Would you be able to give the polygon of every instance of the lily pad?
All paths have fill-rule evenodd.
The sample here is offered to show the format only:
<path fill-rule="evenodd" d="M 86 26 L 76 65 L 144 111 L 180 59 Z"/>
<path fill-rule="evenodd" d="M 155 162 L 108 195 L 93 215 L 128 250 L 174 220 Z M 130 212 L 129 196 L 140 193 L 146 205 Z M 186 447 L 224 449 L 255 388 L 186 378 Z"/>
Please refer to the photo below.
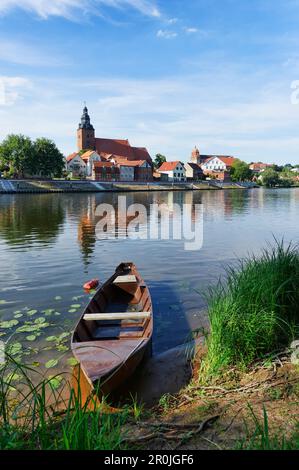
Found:
<path fill-rule="evenodd" d="M 22 350 L 22 344 L 20 343 L 14 343 L 8 346 L 8 352 L 11 356 L 15 356 L 19 354 Z"/>
<path fill-rule="evenodd" d="M 0 305 L 4 305 L 8 303 L 6 300 L 0 300 Z"/>
<path fill-rule="evenodd" d="M 8 321 L 4 321 L 0 322 L 0 328 L 11 328 L 15 326 L 19 323 L 19 321 L 15 319 Z"/>
<path fill-rule="evenodd" d="M 69 332 L 66 332 L 62 333 L 59 337 L 59 339 L 60 341 L 68 337 L 70 334 Z"/>
<path fill-rule="evenodd" d="M 56 301 L 61 300 L 62 300 L 62 297 L 60 296 L 56 296 L 55 299 Z"/>
<path fill-rule="evenodd" d="M 18 380 L 22 377 L 19 374 L 15 373 L 11 373 L 7 375 L 4 379 L 6 382 L 10 383 L 14 381 Z"/>
<path fill-rule="evenodd" d="M 51 387 L 51 388 L 55 390 L 59 388 L 63 379 L 62 376 L 57 375 L 55 376 L 49 376 L 49 384 Z"/>
<path fill-rule="evenodd" d="M 28 316 L 32 316 L 36 314 L 37 312 L 37 310 L 33 310 L 35 309 L 31 310 L 30 310 L 27 312 Z"/>
<path fill-rule="evenodd" d="M 34 341 L 35 340 L 37 336 L 35 335 L 28 335 L 30 336 L 26 336 L 26 340 L 30 341 Z"/>
<path fill-rule="evenodd" d="M 67 360 L 68 365 L 72 366 L 72 367 L 77 365 L 79 363 L 76 358 L 72 357 Z"/>
<path fill-rule="evenodd" d="M 56 348 L 59 352 L 60 351 L 65 352 L 69 350 L 69 347 L 65 345 L 62 344 L 58 344 Z"/>
<path fill-rule="evenodd" d="M 71 305 L 71 308 L 77 309 L 81 307 L 81 304 L 75 304 Z"/>
<path fill-rule="evenodd" d="M 22 317 L 24 315 L 22 313 L 18 313 L 14 315 L 14 319 L 15 317 L 17 319 Z"/>
<path fill-rule="evenodd" d="M 55 367 L 58 363 L 58 360 L 56 359 L 52 359 L 48 361 L 45 365 L 45 366 L 47 369 Z"/>
<path fill-rule="evenodd" d="M 57 341 L 57 337 L 55 336 L 50 336 L 46 338 L 47 343 L 48 342 L 52 342 Z"/>
<path fill-rule="evenodd" d="M 26 324 L 18 328 L 17 329 L 16 331 L 20 333 L 25 332 L 38 332 L 40 328 L 44 328 L 49 326 L 51 324 L 44 322 L 46 323 L 37 323 L 32 325 L 28 324 Z"/>
<path fill-rule="evenodd" d="M 40 317 L 34 320 L 35 325 L 36 324 L 41 324 L 46 322 L 46 319 L 44 317 Z"/>
<path fill-rule="evenodd" d="M 72 309 L 68 310 L 69 313 L 73 313 L 77 312 L 77 309 Z"/>

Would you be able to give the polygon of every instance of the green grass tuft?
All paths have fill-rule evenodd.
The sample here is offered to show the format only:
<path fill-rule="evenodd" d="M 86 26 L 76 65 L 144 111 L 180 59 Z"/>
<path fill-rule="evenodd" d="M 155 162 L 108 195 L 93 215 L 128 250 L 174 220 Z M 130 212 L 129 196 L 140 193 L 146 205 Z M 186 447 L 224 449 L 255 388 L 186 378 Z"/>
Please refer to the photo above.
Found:
<path fill-rule="evenodd" d="M 49 379 L 41 378 L 36 386 L 31 379 L 32 374 L 36 374 L 36 370 L 19 364 L 10 357 L 8 361 L 0 370 L 0 450 L 117 450 L 125 448 L 121 433 L 121 427 L 127 421 L 129 410 L 111 414 L 105 413 L 103 408 L 97 406 L 91 401 L 85 404 L 81 403 L 80 392 L 76 394 L 66 381 L 67 393 L 62 389 L 56 390 L 53 386 L 53 377 Z"/>
<path fill-rule="evenodd" d="M 254 432 L 249 432 L 247 423 L 244 424 L 247 430 L 247 437 L 238 442 L 236 446 L 236 450 L 299 450 L 299 422 L 295 430 L 290 437 L 286 438 L 281 432 L 271 433 L 269 428 L 268 415 L 264 406 L 263 411 L 263 419 L 261 423 L 249 404 L 251 414 L 255 427 Z"/>
<path fill-rule="evenodd" d="M 264 250 L 260 258 L 251 257 L 239 263 L 238 268 L 228 268 L 227 273 L 227 282 L 225 286 L 220 282 L 216 288 L 210 294 L 208 300 L 208 310 L 210 322 L 210 334 L 207 340 L 208 351 L 202 367 L 204 377 L 220 373 L 221 369 L 231 366 L 247 366 L 253 361 L 261 358 L 266 354 L 280 349 L 289 345 L 299 332 L 299 253 L 297 247 L 289 245 L 285 247 L 283 242 L 276 242 L 274 247 Z"/>

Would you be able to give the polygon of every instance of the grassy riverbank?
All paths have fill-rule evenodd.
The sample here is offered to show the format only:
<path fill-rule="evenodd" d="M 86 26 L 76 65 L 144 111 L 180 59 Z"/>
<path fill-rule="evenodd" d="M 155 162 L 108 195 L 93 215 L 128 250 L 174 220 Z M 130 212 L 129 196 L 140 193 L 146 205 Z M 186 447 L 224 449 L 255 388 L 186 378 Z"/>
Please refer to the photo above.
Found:
<path fill-rule="evenodd" d="M 0 378 L 0 450 L 117 450 L 126 448 L 121 430 L 124 423 L 129 421 L 132 410 L 128 407 L 111 414 L 104 403 L 99 409 L 92 401 L 83 405 L 80 398 L 66 381 L 64 387 L 57 389 L 58 382 L 55 376 L 47 379 L 42 379 L 37 383 L 36 371 L 21 365 L 9 358 L 8 363 L 1 369 Z"/>
<path fill-rule="evenodd" d="M 299 336 L 299 255 L 298 248 L 277 243 L 274 247 L 263 251 L 262 255 L 259 259 L 253 256 L 241 262 L 237 268 L 228 269 L 225 285 L 220 282 L 208 298 L 208 311 L 210 323 L 210 332 L 207 342 L 208 351 L 202 366 L 202 372 L 203 376 L 219 374 L 223 368 L 230 366 L 247 367 L 252 361 L 262 358 L 265 354 L 282 349 L 290 344 L 292 340 Z"/>

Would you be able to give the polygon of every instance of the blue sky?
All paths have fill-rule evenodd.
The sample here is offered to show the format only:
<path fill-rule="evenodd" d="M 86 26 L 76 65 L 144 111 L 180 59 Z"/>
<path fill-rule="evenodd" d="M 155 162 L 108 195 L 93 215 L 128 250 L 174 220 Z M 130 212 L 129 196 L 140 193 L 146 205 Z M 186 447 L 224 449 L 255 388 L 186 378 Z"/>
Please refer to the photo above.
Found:
<path fill-rule="evenodd" d="M 10 132 L 23 133 L 34 137 L 45 136 L 54 139 L 65 155 L 76 150 L 76 132 L 85 100 L 98 137 L 128 138 L 133 145 L 146 146 L 153 156 L 158 152 L 165 154 L 169 160 L 176 159 L 187 161 L 195 143 L 203 153 L 234 155 L 249 162 L 258 160 L 280 163 L 299 163 L 299 106 L 291 103 L 291 83 L 299 78 L 299 0 L 51 0 L 0 0 L 0 141 Z"/>

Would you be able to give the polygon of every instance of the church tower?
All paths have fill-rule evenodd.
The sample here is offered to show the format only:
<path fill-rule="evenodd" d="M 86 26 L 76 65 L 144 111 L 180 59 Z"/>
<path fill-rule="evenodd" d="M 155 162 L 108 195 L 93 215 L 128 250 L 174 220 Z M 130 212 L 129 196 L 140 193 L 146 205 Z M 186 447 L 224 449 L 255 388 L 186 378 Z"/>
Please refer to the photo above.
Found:
<path fill-rule="evenodd" d="M 201 162 L 200 153 L 199 149 L 195 146 L 195 147 L 192 152 L 191 157 L 191 162 L 193 163 L 200 164 Z"/>
<path fill-rule="evenodd" d="M 85 106 L 83 110 L 83 114 L 77 132 L 77 137 L 78 151 L 85 150 L 95 150 L 95 130 L 90 121 L 90 116 L 89 116 L 87 107 Z"/>

